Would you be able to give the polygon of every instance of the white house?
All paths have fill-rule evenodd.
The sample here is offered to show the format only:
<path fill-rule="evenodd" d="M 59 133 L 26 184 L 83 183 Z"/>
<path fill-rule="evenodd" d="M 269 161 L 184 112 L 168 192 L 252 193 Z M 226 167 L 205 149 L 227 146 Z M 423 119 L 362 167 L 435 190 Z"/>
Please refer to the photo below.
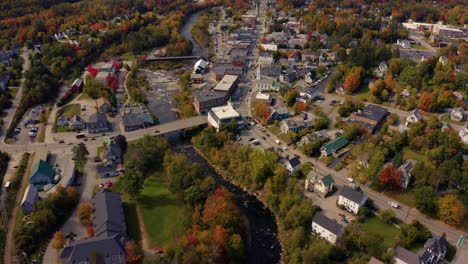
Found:
<path fill-rule="evenodd" d="M 408 40 L 404 40 L 398 39 L 397 41 L 397 45 L 401 46 L 403 48 L 407 49 L 411 48 L 411 45 L 409 41 Z"/>
<path fill-rule="evenodd" d="M 421 120 L 422 120 L 422 116 L 418 110 L 419 109 L 415 109 L 411 111 L 410 111 L 405 123 L 405 126 L 408 127 L 412 124 L 417 122 Z"/>
<path fill-rule="evenodd" d="M 321 213 L 317 213 L 313 219 L 312 222 L 312 233 L 323 239 L 324 239 L 333 244 L 335 244 L 337 240 L 338 237 L 340 236 L 344 229 L 341 225 L 322 214 Z"/>
<path fill-rule="evenodd" d="M 215 107 L 211 109 L 208 113 L 208 117 L 207 117 L 209 125 L 213 126 L 217 131 L 221 131 L 222 125 L 228 125 L 233 119 L 236 123 L 236 125 L 242 125 L 243 123 L 241 116 L 231 105 L 227 105 L 225 106 Z"/>
<path fill-rule="evenodd" d="M 464 120 L 464 112 L 463 108 L 459 107 L 455 108 L 453 108 L 451 112 L 451 119 L 456 121 L 460 122 Z"/>
<path fill-rule="evenodd" d="M 344 186 L 341 191 L 339 195 L 338 201 L 338 205 L 344 206 L 348 211 L 357 214 L 360 208 L 364 205 L 367 200 L 367 196 L 363 194 L 361 190 L 359 188 L 357 189 L 352 189 L 346 186 Z"/>
<path fill-rule="evenodd" d="M 324 197 L 333 190 L 334 185 L 335 183 L 333 177 L 329 174 L 324 176 L 314 171 L 310 171 L 306 178 L 305 183 L 305 189 L 309 191 L 312 191 L 323 197 Z"/>
<path fill-rule="evenodd" d="M 23 196 L 21 204 L 21 207 L 25 215 L 29 214 L 35 210 L 35 204 L 38 199 L 39 201 L 39 197 L 37 189 L 31 184 L 27 187 L 27 188 Z"/>
<path fill-rule="evenodd" d="M 291 159 L 287 159 L 285 162 L 285 166 L 286 168 L 291 174 L 299 170 L 300 168 L 301 162 L 299 158 L 299 157 L 296 156 Z"/>
<path fill-rule="evenodd" d="M 412 177 L 412 171 L 416 162 L 417 161 L 413 160 L 409 159 L 410 160 L 406 160 L 399 168 L 400 173 L 401 171 L 402 176 L 400 181 L 400 185 L 401 187 L 406 189 Z"/>
<path fill-rule="evenodd" d="M 468 128 L 465 126 L 461 131 L 460 129 L 459 135 L 463 143 L 468 144 Z"/>

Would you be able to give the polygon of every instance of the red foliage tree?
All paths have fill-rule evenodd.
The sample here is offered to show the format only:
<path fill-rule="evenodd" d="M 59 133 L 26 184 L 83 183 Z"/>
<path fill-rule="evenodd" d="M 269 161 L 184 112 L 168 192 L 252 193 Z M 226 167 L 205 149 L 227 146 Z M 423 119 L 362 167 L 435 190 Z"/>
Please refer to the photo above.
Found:
<path fill-rule="evenodd" d="M 360 76 L 356 73 L 350 73 L 345 79 L 343 86 L 343 89 L 351 93 L 355 91 L 359 88 L 360 84 Z"/>
<path fill-rule="evenodd" d="M 430 111 L 434 109 L 436 103 L 437 95 L 434 93 L 427 92 L 423 92 L 420 97 L 418 103 L 419 110 L 420 109 L 424 111 Z"/>
<path fill-rule="evenodd" d="M 111 88 L 115 91 L 118 89 L 119 83 L 119 78 L 116 74 L 112 79 L 111 83 L 110 84 Z"/>
<path fill-rule="evenodd" d="M 299 104 L 298 102 L 298 111 L 300 112 L 304 111 L 308 111 L 310 106 L 306 103 L 304 103 L 300 102 Z"/>
<path fill-rule="evenodd" d="M 391 191 L 396 191 L 401 189 L 400 183 L 401 181 L 402 175 L 400 171 L 396 168 L 393 167 L 393 165 L 389 164 L 384 169 L 380 174 L 378 184 L 381 189 Z"/>
<path fill-rule="evenodd" d="M 221 225 L 217 225 L 214 231 L 213 237 L 213 241 L 215 245 L 216 246 L 224 248 L 224 246 L 228 238 L 228 235 L 226 231 Z"/>
<path fill-rule="evenodd" d="M 128 241 L 125 246 L 126 256 L 125 256 L 127 264 L 138 264 L 142 263 L 143 259 L 143 256 L 139 254 L 138 253 L 137 247 L 134 241 Z"/>
<path fill-rule="evenodd" d="M 113 62 L 113 65 L 115 69 L 115 71 L 119 71 L 121 68 L 121 64 L 117 62 Z"/>
<path fill-rule="evenodd" d="M 262 37 L 260 40 L 261 45 L 262 44 L 266 44 L 268 41 L 266 37 Z"/>
<path fill-rule="evenodd" d="M 87 67 L 88 72 L 94 77 L 96 77 L 96 74 L 97 76 L 99 70 L 96 68 L 94 68 L 90 63 Z"/>
<path fill-rule="evenodd" d="M 94 237 L 94 231 L 93 224 L 92 222 L 88 224 L 86 228 L 86 230 L 88 237 Z"/>

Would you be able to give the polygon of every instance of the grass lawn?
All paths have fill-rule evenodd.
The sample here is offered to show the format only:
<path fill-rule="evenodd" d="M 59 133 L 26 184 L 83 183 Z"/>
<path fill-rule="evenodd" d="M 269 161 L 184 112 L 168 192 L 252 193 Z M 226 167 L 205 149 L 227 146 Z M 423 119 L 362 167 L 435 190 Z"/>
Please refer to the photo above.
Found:
<path fill-rule="evenodd" d="M 11 87 L 10 89 L 9 87 L 10 93 L 10 95 L 14 98 L 17 94 L 19 88 L 17 87 Z"/>
<path fill-rule="evenodd" d="M 395 227 L 382 221 L 382 220 L 375 216 L 367 220 L 366 222 L 359 224 L 360 229 L 364 232 L 374 233 L 383 236 L 383 240 L 378 242 L 381 248 L 385 250 L 392 246 L 395 240 L 395 237 L 399 234 L 399 230 Z"/>
<path fill-rule="evenodd" d="M 441 119 L 443 120 L 441 121 L 444 121 L 458 125 L 463 126 L 464 124 L 464 122 L 462 122 L 456 121 L 451 119 L 449 114 L 445 114 L 447 115 L 443 115 Z"/>
<path fill-rule="evenodd" d="M 45 132 L 46 128 L 44 127 L 43 126 L 40 130 L 40 132 L 38 136 L 38 142 L 43 143 L 45 139 L 45 134 L 46 130 Z"/>
<path fill-rule="evenodd" d="M 407 147 L 403 148 L 403 159 L 405 160 L 412 159 L 421 162 L 426 162 L 427 160 L 427 159 L 424 155 L 411 150 Z"/>
<path fill-rule="evenodd" d="M 408 191 L 400 192 L 385 192 L 384 194 L 389 197 L 393 199 L 402 204 L 403 204 L 407 205 L 411 207 L 415 207 L 415 203 L 414 192 L 413 190 L 406 190 Z"/>
<path fill-rule="evenodd" d="M 67 126 L 56 126 L 56 132 L 59 133 L 66 132 L 70 132 L 69 127 Z"/>
<path fill-rule="evenodd" d="M 369 90 L 368 86 L 364 86 L 366 87 L 361 87 L 356 95 L 356 97 L 357 97 L 362 100 L 364 101 L 368 101 L 371 96 L 370 90 Z"/>
<path fill-rule="evenodd" d="M 280 128 L 273 125 L 274 126 L 269 126 L 267 129 L 274 135 L 279 139 L 285 143 L 288 144 L 290 143 L 290 141 L 289 137 L 285 134 L 281 132 Z"/>
<path fill-rule="evenodd" d="M 97 155 L 95 155 L 99 158 L 100 157 L 102 152 L 103 152 L 105 147 L 101 145 L 101 147 L 100 145 L 97 149 Z"/>
<path fill-rule="evenodd" d="M 63 116 L 68 117 L 76 115 L 81 115 L 81 105 L 79 104 L 70 104 L 61 108 L 61 110 L 60 110 Z"/>
<path fill-rule="evenodd" d="M 138 205 L 141 209 L 143 218 L 149 237 L 150 242 L 155 246 L 159 247 L 167 244 L 175 238 L 180 237 L 185 231 L 191 221 L 192 210 L 181 201 L 178 201 L 175 195 L 168 190 L 168 182 L 163 179 L 160 173 L 153 175 L 145 180 L 144 188 L 140 196 L 137 200 Z"/>

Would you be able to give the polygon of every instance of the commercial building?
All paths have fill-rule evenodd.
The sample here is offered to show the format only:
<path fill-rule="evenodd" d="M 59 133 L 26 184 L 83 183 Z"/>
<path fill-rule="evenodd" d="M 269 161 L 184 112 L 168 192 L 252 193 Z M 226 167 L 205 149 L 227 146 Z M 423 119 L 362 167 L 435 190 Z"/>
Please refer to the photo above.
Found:
<path fill-rule="evenodd" d="M 225 105 L 229 99 L 229 94 L 225 92 L 221 92 L 212 90 L 208 90 L 197 90 L 193 92 L 194 100 L 194 105 L 195 111 L 199 114 L 206 114 L 211 108 L 219 106 Z"/>
<path fill-rule="evenodd" d="M 350 118 L 348 119 L 348 123 L 355 123 L 361 125 L 372 134 L 378 130 L 384 122 L 385 119 L 388 113 L 388 109 L 375 105 L 367 105 L 362 111 L 360 110 L 356 112 L 351 114 Z"/>
<path fill-rule="evenodd" d="M 228 125 L 233 119 L 236 123 L 236 125 L 243 125 L 243 121 L 240 114 L 236 111 L 234 109 L 231 105 L 227 105 L 225 106 L 215 107 L 211 109 L 208 113 L 208 121 L 209 125 L 214 127 L 217 131 L 220 131 L 224 125 Z"/>
<path fill-rule="evenodd" d="M 214 91 L 223 92 L 225 92 L 229 94 L 229 96 L 232 95 L 232 94 L 237 87 L 239 80 L 238 76 L 234 75 L 225 75 L 215 87 L 214 86 Z"/>

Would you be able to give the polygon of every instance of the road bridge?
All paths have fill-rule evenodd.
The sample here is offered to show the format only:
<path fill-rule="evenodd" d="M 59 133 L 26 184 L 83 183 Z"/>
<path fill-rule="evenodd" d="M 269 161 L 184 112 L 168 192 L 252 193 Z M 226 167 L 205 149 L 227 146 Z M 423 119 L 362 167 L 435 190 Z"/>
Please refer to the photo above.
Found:
<path fill-rule="evenodd" d="M 161 61 L 178 60 L 196 60 L 200 58 L 199 56 L 181 56 L 163 57 L 159 57 L 152 55 L 150 55 L 145 58 L 145 61 Z"/>

